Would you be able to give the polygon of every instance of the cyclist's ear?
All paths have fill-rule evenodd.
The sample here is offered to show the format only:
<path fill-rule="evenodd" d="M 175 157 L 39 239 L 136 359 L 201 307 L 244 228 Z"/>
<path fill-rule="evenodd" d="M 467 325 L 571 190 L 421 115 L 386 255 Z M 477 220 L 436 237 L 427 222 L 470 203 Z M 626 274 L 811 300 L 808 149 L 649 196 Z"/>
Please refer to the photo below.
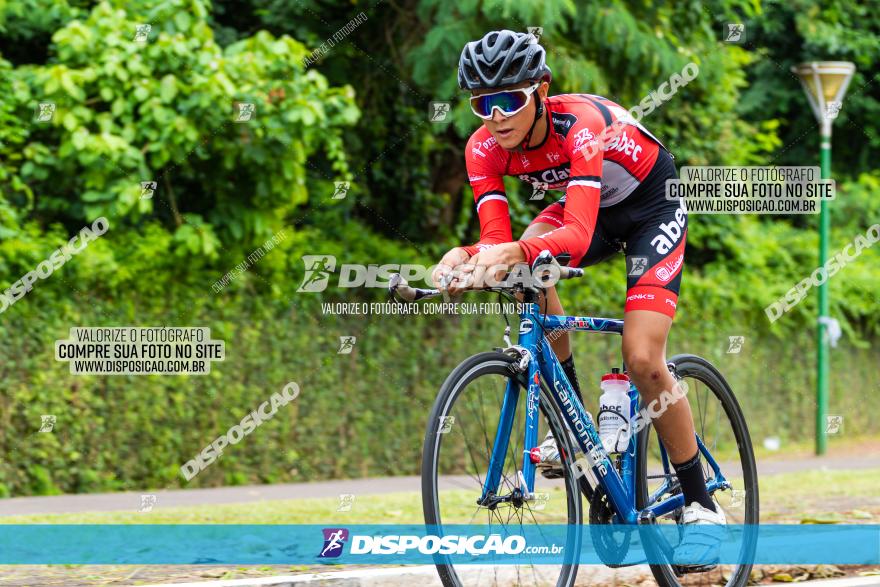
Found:
<path fill-rule="evenodd" d="M 540 85 L 537 90 L 538 94 L 542 100 L 548 98 L 549 88 L 549 83 L 546 81 L 542 81 Z"/>

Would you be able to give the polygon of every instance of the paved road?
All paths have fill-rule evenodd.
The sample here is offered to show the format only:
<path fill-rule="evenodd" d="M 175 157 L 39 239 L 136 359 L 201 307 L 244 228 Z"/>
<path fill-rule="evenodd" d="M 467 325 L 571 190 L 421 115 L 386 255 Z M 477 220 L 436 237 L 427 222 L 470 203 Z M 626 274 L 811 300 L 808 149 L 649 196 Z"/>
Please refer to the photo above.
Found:
<path fill-rule="evenodd" d="M 257 501 L 336 496 L 340 494 L 365 495 L 398 492 L 419 491 L 421 486 L 419 476 L 342 480 L 320 482 L 178 490 L 147 490 L 136 492 L 13 498 L 0 500 L 0 516 L 39 514 L 137 510 L 140 506 L 142 494 L 155 494 L 161 507 L 181 507 L 216 504 L 259 502 Z M 832 469 L 855 469 L 880 468 L 880 449 L 874 444 L 870 452 L 849 450 L 845 453 L 834 452 L 826 456 L 795 459 L 772 458 L 759 460 L 759 476 L 825 468 Z M 466 477 L 448 476 L 440 481 L 445 488 L 472 487 L 474 482 Z"/>

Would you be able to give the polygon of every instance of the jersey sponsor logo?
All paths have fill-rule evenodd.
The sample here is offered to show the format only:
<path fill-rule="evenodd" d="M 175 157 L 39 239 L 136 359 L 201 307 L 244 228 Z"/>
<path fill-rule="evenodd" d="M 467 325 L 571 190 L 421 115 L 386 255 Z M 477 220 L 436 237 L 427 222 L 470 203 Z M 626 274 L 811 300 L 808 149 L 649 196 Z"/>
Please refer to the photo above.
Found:
<path fill-rule="evenodd" d="M 521 153 L 519 153 L 520 161 L 522 165 L 522 166 L 526 168 L 530 166 L 530 161 L 526 156 L 525 154 Z"/>
<path fill-rule="evenodd" d="M 486 153 L 492 151 L 497 145 L 497 140 L 493 137 L 491 137 L 485 141 L 481 142 L 478 141 L 473 144 L 472 151 L 474 154 L 486 158 Z"/>
<path fill-rule="evenodd" d="M 483 175 L 469 175 L 468 177 L 470 182 L 479 181 L 487 178 L 487 176 Z"/>
<path fill-rule="evenodd" d="M 529 319 L 523 319 L 521 322 L 519 332 L 521 334 L 525 334 L 531 332 L 533 327 L 533 322 Z"/>
<path fill-rule="evenodd" d="M 667 261 L 655 269 L 655 275 L 657 279 L 664 283 L 668 282 L 676 273 L 683 261 L 683 252 L 676 257 L 674 261 Z"/>
<path fill-rule="evenodd" d="M 547 159 L 552 163 L 556 163 L 559 159 L 561 155 L 557 152 L 551 152 L 546 154 Z"/>
<path fill-rule="evenodd" d="M 675 301 L 669 298 L 666 298 L 664 302 L 672 306 L 674 309 L 677 308 L 677 305 Z"/>
<path fill-rule="evenodd" d="M 606 150 L 611 151 L 622 152 L 630 157 L 634 163 L 638 161 L 638 154 L 643 150 L 641 146 L 636 145 L 635 140 L 627 136 L 627 132 L 624 131 L 612 141 Z"/>
<path fill-rule="evenodd" d="M 560 167 L 549 169 L 542 172 L 540 176 L 541 181 L 552 184 L 564 182 L 570 177 L 570 167 L 566 165 Z"/>
<path fill-rule="evenodd" d="M 579 118 L 573 114 L 567 113 L 551 112 L 551 118 L 554 130 L 558 134 L 566 137 L 571 128 L 572 128 Z"/>
<path fill-rule="evenodd" d="M 654 237 L 651 242 L 657 252 L 661 254 L 667 254 L 683 235 L 687 212 L 684 206 L 684 199 L 681 199 L 679 208 L 675 210 L 675 219 L 667 223 L 661 223 L 659 227 L 662 233 Z"/>
<path fill-rule="evenodd" d="M 588 128 L 583 128 L 574 135 L 573 149 L 576 151 L 584 148 L 597 142 L 595 134 Z"/>
<path fill-rule="evenodd" d="M 655 300 L 655 294 L 647 293 L 638 293 L 636 294 L 632 294 L 626 297 L 627 302 L 631 301 L 640 300 Z"/>
<path fill-rule="evenodd" d="M 620 188 L 619 186 L 609 187 L 606 190 L 606 184 L 603 184 L 603 189 L 601 194 L 602 200 L 608 200 L 618 192 Z"/>
<path fill-rule="evenodd" d="M 566 164 L 537 172 L 519 174 L 517 177 L 521 180 L 534 185 L 539 184 L 547 184 L 550 186 L 558 186 L 567 182 L 570 175 L 570 166 L 567 162 Z"/>

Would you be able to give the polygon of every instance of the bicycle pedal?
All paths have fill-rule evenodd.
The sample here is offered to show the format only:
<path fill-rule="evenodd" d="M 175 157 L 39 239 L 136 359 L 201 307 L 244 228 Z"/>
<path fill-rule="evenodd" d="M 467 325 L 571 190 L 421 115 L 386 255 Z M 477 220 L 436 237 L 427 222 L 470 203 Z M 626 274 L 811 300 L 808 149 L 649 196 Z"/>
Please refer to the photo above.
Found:
<path fill-rule="evenodd" d="M 543 477 L 547 479 L 558 479 L 564 477 L 564 473 L 562 469 L 554 468 L 540 468 L 538 469 Z"/>
<path fill-rule="evenodd" d="M 702 573 L 714 570 L 718 565 L 716 562 L 711 564 L 701 565 L 672 565 L 673 570 L 677 577 L 681 577 L 686 574 Z"/>

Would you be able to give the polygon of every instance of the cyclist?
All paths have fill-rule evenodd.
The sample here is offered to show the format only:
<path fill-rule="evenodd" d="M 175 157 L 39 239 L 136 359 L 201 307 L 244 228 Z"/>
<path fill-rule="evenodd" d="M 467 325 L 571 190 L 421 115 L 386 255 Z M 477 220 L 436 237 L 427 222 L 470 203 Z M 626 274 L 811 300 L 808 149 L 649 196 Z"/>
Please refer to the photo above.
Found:
<path fill-rule="evenodd" d="M 687 212 L 683 203 L 665 200 L 665 180 L 677 177 L 672 154 L 620 105 L 600 96 L 581 94 L 547 96 L 552 72 L 546 64 L 546 52 L 533 35 L 505 30 L 491 32 L 463 47 L 458 68 L 459 87 L 470 92 L 471 109 L 484 123 L 468 140 L 465 156 L 481 228 L 480 240 L 473 245 L 453 248 L 444 256 L 434 274 L 434 282 L 456 295 L 491 267 L 530 263 L 545 249 L 572 266 L 591 266 L 621 250 L 625 253 L 628 267 L 622 352 L 627 370 L 646 402 L 657 401 L 664 390 L 673 391 L 675 380 L 666 367 L 665 346 L 678 300 L 687 231 Z M 726 524 L 724 513 L 707 491 L 689 403 L 686 397 L 670 404 L 654 423 L 673 464 L 686 504 L 682 518 L 684 524 Z M 513 240 L 508 205 L 502 177 L 515 176 L 532 185 L 535 191 L 564 190 L 565 194 L 538 214 L 517 241 Z M 581 395 L 567 333 L 550 342 L 576 392 Z M 555 439 L 549 434 L 540 447 L 542 473 L 546 476 L 561 476 L 561 465 Z M 675 552 L 683 558 L 706 555 L 718 540 L 700 540 L 697 532 L 688 532 L 692 539 Z M 564 315 L 556 289 L 549 288 L 543 301 L 548 314 Z"/>

